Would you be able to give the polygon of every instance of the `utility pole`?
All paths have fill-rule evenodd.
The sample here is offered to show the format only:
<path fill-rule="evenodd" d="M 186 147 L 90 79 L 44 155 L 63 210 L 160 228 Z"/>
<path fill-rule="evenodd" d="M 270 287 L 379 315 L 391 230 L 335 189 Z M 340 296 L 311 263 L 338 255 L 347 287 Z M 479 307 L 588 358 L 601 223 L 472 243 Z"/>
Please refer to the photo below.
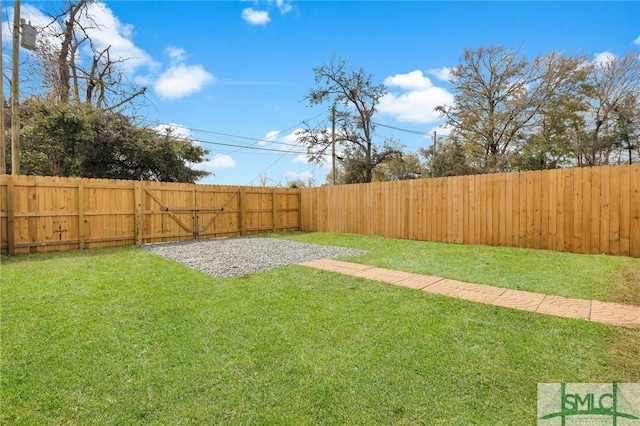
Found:
<path fill-rule="evenodd" d="M 336 165 L 335 142 L 335 103 L 332 107 L 332 184 L 335 185 L 336 183 Z"/>
<path fill-rule="evenodd" d="M 32 50 L 36 50 L 36 39 L 37 31 L 35 27 L 31 26 L 31 21 L 27 25 L 20 17 L 20 0 L 14 0 L 13 38 L 12 51 L 12 70 L 11 93 L 11 140 L 12 156 L 11 160 L 12 168 L 12 174 L 16 175 L 20 175 L 20 121 L 19 98 L 19 51 L 21 44 L 25 49 Z M 22 44 L 21 41 L 21 31 L 24 30 L 24 34 L 22 34 Z"/>
<path fill-rule="evenodd" d="M 6 174 L 6 147 L 4 119 L 4 108 L 5 104 L 4 99 L 4 92 L 3 57 L 2 27 L 0 24 L 0 174 Z"/>
<path fill-rule="evenodd" d="M 432 165 L 431 167 L 432 177 L 435 177 L 435 161 L 437 150 L 437 133 L 435 130 L 433 133 L 433 146 Z"/>
<path fill-rule="evenodd" d="M 11 153 L 12 175 L 20 175 L 20 128 L 19 105 L 19 68 L 20 24 L 20 0 L 14 0 L 14 7 L 13 33 L 12 56 L 12 71 L 11 94 L 12 109 L 11 120 L 12 132 Z"/>

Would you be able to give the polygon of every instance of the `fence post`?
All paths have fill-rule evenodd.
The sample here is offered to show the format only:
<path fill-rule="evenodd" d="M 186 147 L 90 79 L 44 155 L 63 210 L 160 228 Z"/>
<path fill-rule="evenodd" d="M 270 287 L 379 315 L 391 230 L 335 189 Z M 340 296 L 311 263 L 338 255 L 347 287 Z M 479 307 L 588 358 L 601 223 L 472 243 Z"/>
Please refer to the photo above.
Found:
<path fill-rule="evenodd" d="M 14 255 L 15 253 L 14 213 L 14 175 L 8 175 L 7 192 L 7 215 L 8 213 L 7 222 L 7 242 L 8 246 L 7 250 L 9 255 Z"/>
<path fill-rule="evenodd" d="M 413 191 L 412 182 L 414 181 L 408 181 L 409 189 L 409 195 L 405 199 L 405 206 L 404 204 L 405 216 L 404 220 L 405 222 L 405 234 L 403 238 L 408 239 L 412 238 L 411 228 L 413 221 L 411 217 L 410 218 L 411 200 L 413 195 Z"/>
<path fill-rule="evenodd" d="M 243 236 L 246 234 L 245 213 L 244 211 L 245 207 L 245 189 L 243 186 L 239 191 L 239 207 L 238 211 L 239 213 L 239 217 L 240 235 Z"/>
<path fill-rule="evenodd" d="M 630 215 L 630 256 L 636 258 L 640 258 L 640 164 L 635 164 L 631 166 L 630 189 L 630 200 L 631 198 L 630 207 L 631 208 Z"/>
<path fill-rule="evenodd" d="M 83 181 L 81 178 L 78 182 L 78 228 L 79 248 L 84 250 L 85 246 L 85 230 L 84 207 L 84 186 Z"/>
<path fill-rule="evenodd" d="M 142 182 L 134 182 L 134 194 L 135 216 L 135 242 L 137 246 L 143 244 L 144 220 L 143 214 L 144 216 L 142 189 Z"/>
<path fill-rule="evenodd" d="M 29 194 L 27 204 L 29 213 L 36 213 L 36 215 L 28 217 L 29 246 L 29 252 L 32 253 L 37 252 L 38 232 L 38 215 L 39 211 L 38 194 L 39 183 L 40 177 L 35 176 L 33 188 Z"/>
<path fill-rule="evenodd" d="M 272 226 L 273 228 L 272 230 L 275 234 L 276 230 L 276 191 L 275 187 L 273 188 L 272 189 Z"/>
<path fill-rule="evenodd" d="M 199 213 L 197 201 L 197 185 L 193 183 L 192 188 L 192 203 L 193 211 L 192 209 L 193 216 L 192 214 L 193 220 L 192 224 L 193 236 L 194 241 L 199 239 Z"/>
<path fill-rule="evenodd" d="M 298 204 L 297 202 L 298 212 L 298 231 L 302 231 L 302 189 L 298 187 L 297 192 L 297 196 Z"/>

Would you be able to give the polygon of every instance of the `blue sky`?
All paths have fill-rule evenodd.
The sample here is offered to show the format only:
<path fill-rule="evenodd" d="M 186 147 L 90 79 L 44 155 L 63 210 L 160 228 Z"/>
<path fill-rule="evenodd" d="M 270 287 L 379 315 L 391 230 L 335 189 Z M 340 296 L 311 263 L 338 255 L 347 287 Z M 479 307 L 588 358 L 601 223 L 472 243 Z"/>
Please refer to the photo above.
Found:
<path fill-rule="evenodd" d="M 212 151 L 206 164 L 199 167 L 215 173 L 201 182 L 220 184 L 258 184 L 260 175 L 267 175 L 271 184 L 285 184 L 289 179 L 314 177 L 316 184 L 323 184 L 329 168 L 308 164 L 293 135 L 305 120 L 329 127 L 329 106 L 309 108 L 303 98 L 314 83 L 313 68 L 328 60 L 333 53 L 347 60 L 353 69 L 363 68 L 374 76 L 375 82 L 387 84 L 389 92 L 373 121 L 379 124 L 431 134 L 441 123 L 432 107 L 451 101 L 451 86 L 446 80 L 447 68 L 456 66 L 464 49 L 499 45 L 518 49 L 529 58 L 555 51 L 601 60 L 609 55 L 621 56 L 630 51 L 640 52 L 640 2 L 522 2 L 350 1 L 106 1 L 93 5 L 92 13 L 102 28 L 93 34 L 99 44 L 112 45 L 112 52 L 132 59 L 126 71 L 131 79 L 148 87 L 148 105 L 137 113 L 150 124 L 183 126 L 177 130 L 201 142 Z M 379 138 L 391 136 L 400 141 L 409 153 L 433 143 L 431 137 L 380 126 L 375 130 Z M 62 9 L 63 1 L 22 1 L 22 17 L 40 26 L 46 21 L 42 14 Z M 11 1 L 5 0 L 3 21 L 12 16 Z M 4 24 L 5 56 L 11 52 Z M 221 144 L 248 146 L 259 149 L 232 147 Z M 28 60 L 28 52 L 21 53 Z"/>

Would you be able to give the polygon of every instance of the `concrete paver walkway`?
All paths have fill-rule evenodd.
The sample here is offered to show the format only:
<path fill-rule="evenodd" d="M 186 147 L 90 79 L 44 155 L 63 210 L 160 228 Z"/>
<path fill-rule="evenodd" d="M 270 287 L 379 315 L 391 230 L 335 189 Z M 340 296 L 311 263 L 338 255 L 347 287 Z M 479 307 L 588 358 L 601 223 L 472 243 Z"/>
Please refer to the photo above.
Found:
<path fill-rule="evenodd" d="M 562 317 L 583 319 L 618 326 L 640 328 L 640 306 L 590 300 L 576 299 L 470 283 L 436 277 L 428 276 L 329 259 L 323 259 L 304 263 L 300 265 L 314 268 L 421 290 L 432 293 L 503 307 L 531 311 L 544 314 Z"/>

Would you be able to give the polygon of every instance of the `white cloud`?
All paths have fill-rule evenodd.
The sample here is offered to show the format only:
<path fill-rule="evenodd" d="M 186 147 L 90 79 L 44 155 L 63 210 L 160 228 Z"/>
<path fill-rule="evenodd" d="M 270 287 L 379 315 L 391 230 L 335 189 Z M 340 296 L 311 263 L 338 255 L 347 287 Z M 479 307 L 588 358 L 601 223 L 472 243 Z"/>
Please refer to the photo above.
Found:
<path fill-rule="evenodd" d="M 154 131 L 155 130 L 162 134 L 169 132 L 174 136 L 181 139 L 191 139 L 193 135 L 190 129 L 183 126 L 179 124 L 173 123 L 167 124 L 160 124 L 154 127 Z"/>
<path fill-rule="evenodd" d="M 202 163 L 194 165 L 197 169 L 213 172 L 217 170 L 235 168 L 236 164 L 232 157 L 228 155 L 216 155 Z"/>
<path fill-rule="evenodd" d="M 81 23 L 86 29 L 87 33 L 98 50 L 102 50 L 110 47 L 109 51 L 112 59 L 119 60 L 125 60 L 122 64 L 126 69 L 132 72 L 141 67 L 147 66 L 151 69 L 157 68 L 158 64 L 142 49 L 136 46 L 132 40 L 134 29 L 134 25 L 122 23 L 104 3 L 97 2 L 87 4 L 88 16 L 93 19 L 88 19 L 84 14 L 81 19 Z"/>
<path fill-rule="evenodd" d="M 293 9 L 291 3 L 285 0 L 276 0 L 276 4 L 278 8 L 282 14 L 285 14 L 289 12 Z"/>
<path fill-rule="evenodd" d="M 111 61 L 115 62 L 118 68 L 128 74 L 133 74 L 141 68 L 145 68 L 152 72 L 157 71 L 160 64 L 152 59 L 150 55 L 142 49 L 136 46 L 133 41 L 134 25 L 122 23 L 104 3 L 96 2 L 86 4 L 86 13 L 79 14 L 77 18 L 79 23 L 83 27 L 90 38 L 96 51 L 102 51 L 108 48 Z M 37 7 L 26 4 L 21 8 L 21 17 L 32 24 L 38 30 L 37 37 L 37 43 L 59 47 L 62 43 L 59 28 L 51 24 L 52 19 L 40 11 Z M 89 44 L 83 44 L 78 56 L 78 61 L 89 61 L 93 56 Z M 3 24 L 3 35 L 5 39 L 11 35 L 8 29 L 8 23 L 14 18 L 10 17 L 8 22 Z"/>
<path fill-rule="evenodd" d="M 186 51 L 182 48 L 180 48 L 172 46 L 168 46 L 165 50 L 165 52 L 169 57 L 173 63 L 183 63 L 186 59 Z"/>
<path fill-rule="evenodd" d="M 640 45 L 640 36 L 638 36 L 633 42 L 634 44 L 639 45 Z"/>
<path fill-rule="evenodd" d="M 271 20 L 268 10 L 257 10 L 251 7 L 242 10 L 242 18 L 251 25 L 267 25 Z M 293 6 L 291 5 L 291 1 L 285 0 L 268 0 L 265 2 L 254 1 L 256 6 L 262 3 L 265 8 L 273 8 L 274 3 L 282 15 L 289 13 L 293 10 Z"/>
<path fill-rule="evenodd" d="M 288 134 L 283 136 L 281 131 L 277 130 L 273 130 L 268 132 L 258 143 L 259 146 L 274 148 L 280 150 L 294 150 L 297 148 L 293 145 L 299 145 L 298 141 L 297 136 L 299 132 L 304 131 L 299 128 Z"/>
<path fill-rule="evenodd" d="M 86 5 L 86 12 L 79 15 L 78 20 L 90 38 L 95 50 L 100 51 L 109 48 L 109 56 L 117 68 L 137 84 L 144 86 L 152 86 L 161 97 L 167 99 L 178 99 L 199 91 L 207 84 L 215 81 L 215 77 L 200 65 L 190 65 L 186 63 L 187 55 L 183 48 L 170 46 L 164 50 L 171 64 L 161 73 L 162 64 L 156 61 L 146 52 L 134 44 L 133 39 L 135 26 L 121 22 L 103 2 L 91 2 Z M 61 37 L 54 33 L 59 30 L 54 26 L 49 26 L 51 19 L 34 6 L 24 5 L 21 15 L 38 29 L 38 43 L 59 47 L 62 41 Z M 88 64 L 94 54 L 89 50 L 89 43 L 84 43 L 78 56 L 78 60 Z M 10 34 L 5 30 L 4 35 Z"/>
<path fill-rule="evenodd" d="M 116 67 L 126 74 L 133 75 L 141 69 L 145 69 L 150 72 L 156 72 L 159 68 L 160 64 L 154 60 L 147 52 L 134 44 L 133 39 L 135 26 L 121 22 L 105 4 L 100 2 L 86 4 L 86 13 L 79 14 L 77 18 L 79 23 L 85 30 L 92 42 L 94 49 L 99 52 L 109 48 L 109 57 Z M 51 18 L 42 13 L 37 7 L 30 5 L 23 5 L 21 12 L 21 18 L 31 22 L 38 30 L 37 41 L 38 45 L 52 46 L 57 49 L 63 41 L 58 27 L 51 25 Z M 94 55 L 88 43 L 84 43 L 78 53 L 77 58 L 79 62 L 88 62 Z M 3 25 L 3 34 L 5 38 L 10 34 L 7 30 L 8 23 Z"/>
<path fill-rule="evenodd" d="M 280 131 L 276 130 L 272 130 L 274 131 L 269 131 L 267 134 L 258 144 L 262 146 L 269 144 L 271 142 L 277 141 L 277 137 L 280 133 Z"/>
<path fill-rule="evenodd" d="M 396 74 L 395 76 L 387 77 L 384 81 L 384 85 L 390 87 L 396 87 L 407 90 L 415 90 L 426 89 L 433 86 L 429 78 L 425 77 L 421 71 L 417 70 L 404 74 Z"/>
<path fill-rule="evenodd" d="M 252 8 L 245 8 L 242 12 L 242 16 L 245 21 L 252 25 L 266 25 L 271 20 L 267 11 L 259 11 Z"/>
<path fill-rule="evenodd" d="M 441 68 L 430 69 L 429 68 L 428 73 L 434 76 L 440 80 L 449 82 L 452 78 L 452 73 L 451 75 L 452 68 L 448 67 L 443 67 Z"/>
<path fill-rule="evenodd" d="M 305 130 L 301 128 L 297 128 L 289 134 L 285 136 L 281 139 L 282 142 L 296 144 L 294 143 L 298 143 L 298 135 L 303 132 Z"/>
<path fill-rule="evenodd" d="M 429 78 L 425 77 L 421 71 L 415 71 L 405 74 L 396 74 L 395 76 L 389 77 L 384 81 L 385 85 L 402 89 L 400 93 L 390 92 L 381 99 L 377 110 L 383 114 L 390 115 L 400 122 L 407 122 L 419 124 L 424 124 L 438 121 L 440 118 L 438 113 L 434 110 L 436 106 L 443 105 L 447 105 L 453 103 L 453 96 L 446 89 L 439 87 L 433 85 Z"/>
<path fill-rule="evenodd" d="M 609 63 L 613 61 L 617 58 L 615 54 L 611 53 L 612 52 L 604 51 L 606 52 L 601 52 L 596 54 L 593 62 L 597 65 L 601 66 L 605 66 Z"/>
<path fill-rule="evenodd" d="M 443 88 L 433 87 L 428 89 L 412 91 L 399 95 L 389 94 L 382 98 L 378 108 L 381 113 L 390 115 L 400 122 L 407 122 L 419 124 L 423 124 L 433 122 L 439 120 L 439 114 L 434 110 L 437 106 L 450 104 L 454 101 L 452 95 Z"/>
<path fill-rule="evenodd" d="M 171 61 L 171 66 L 158 76 L 153 85 L 156 92 L 162 97 L 166 99 L 178 99 L 200 91 L 206 84 L 215 82 L 215 77 L 204 69 L 202 65 L 186 65 L 184 62 L 187 56 L 184 49 L 170 46 L 164 50 Z"/>

